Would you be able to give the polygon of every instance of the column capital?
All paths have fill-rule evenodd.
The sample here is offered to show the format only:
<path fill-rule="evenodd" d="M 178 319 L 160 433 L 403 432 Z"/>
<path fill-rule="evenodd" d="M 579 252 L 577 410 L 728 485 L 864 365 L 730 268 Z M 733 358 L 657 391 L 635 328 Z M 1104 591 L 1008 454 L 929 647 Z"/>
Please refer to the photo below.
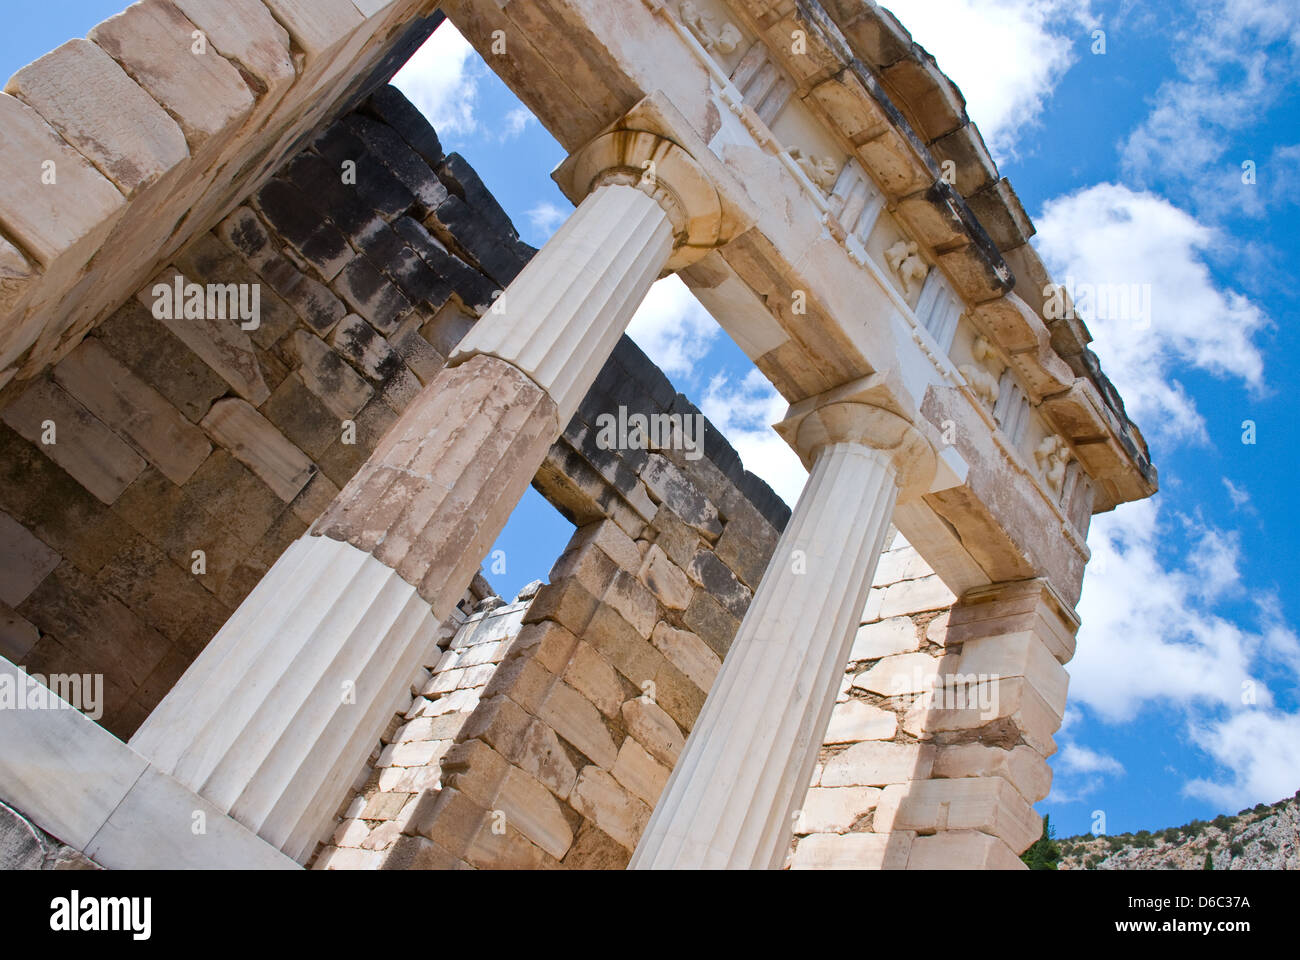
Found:
<path fill-rule="evenodd" d="M 888 407 L 882 385 L 873 376 L 792 405 L 785 419 L 774 428 L 791 446 L 810 470 L 823 449 L 835 444 L 855 444 L 886 454 L 890 459 L 902 500 L 911 499 L 930 491 L 939 469 L 939 457 L 925 432 L 899 411 Z"/>
<path fill-rule="evenodd" d="M 718 189 L 717 171 L 709 172 L 716 163 L 705 144 L 698 142 L 683 119 L 659 96 L 651 94 L 594 139 L 579 148 L 552 174 L 555 181 L 568 198 L 577 205 L 599 187 L 612 183 L 630 185 L 652 196 L 668 214 L 674 230 L 674 251 L 667 265 L 667 272 L 681 271 L 748 229 L 749 223 Z"/>

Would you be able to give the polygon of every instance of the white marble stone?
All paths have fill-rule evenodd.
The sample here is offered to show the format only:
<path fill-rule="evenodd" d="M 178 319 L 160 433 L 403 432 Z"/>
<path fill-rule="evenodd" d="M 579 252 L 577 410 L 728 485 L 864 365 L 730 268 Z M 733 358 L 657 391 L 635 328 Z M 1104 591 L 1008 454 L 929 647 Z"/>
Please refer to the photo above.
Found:
<path fill-rule="evenodd" d="M 301 863 L 312 852 L 393 713 L 409 698 L 409 682 L 434 645 L 439 628 L 427 603 L 391 569 L 347 543 L 308 535 L 293 543 L 132 738 L 132 745 L 162 769 Z"/>

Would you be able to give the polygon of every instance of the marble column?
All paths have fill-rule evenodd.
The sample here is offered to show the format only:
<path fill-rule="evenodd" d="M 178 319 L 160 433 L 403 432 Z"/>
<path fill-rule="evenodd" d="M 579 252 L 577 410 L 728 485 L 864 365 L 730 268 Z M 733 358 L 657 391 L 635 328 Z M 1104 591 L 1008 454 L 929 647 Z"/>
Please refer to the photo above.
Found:
<path fill-rule="evenodd" d="M 131 745 L 162 769 L 301 862 L 309 857 L 395 709 L 408 697 L 411 681 L 555 439 L 576 410 L 649 288 L 666 269 L 683 265 L 717 217 L 718 197 L 683 150 L 652 133 L 600 139 L 576 157 L 586 193 L 577 210 L 465 337 L 441 373 L 406 410 L 362 468 L 315 524 L 276 564 L 137 732 Z"/>
<path fill-rule="evenodd" d="M 806 792 L 900 490 L 913 491 L 928 484 L 936 469 L 932 448 L 905 418 L 865 402 L 813 402 L 793 409 L 786 432 L 812 473 L 629 867 L 636 869 L 778 868 L 782 865 L 791 841 L 796 808 Z"/>

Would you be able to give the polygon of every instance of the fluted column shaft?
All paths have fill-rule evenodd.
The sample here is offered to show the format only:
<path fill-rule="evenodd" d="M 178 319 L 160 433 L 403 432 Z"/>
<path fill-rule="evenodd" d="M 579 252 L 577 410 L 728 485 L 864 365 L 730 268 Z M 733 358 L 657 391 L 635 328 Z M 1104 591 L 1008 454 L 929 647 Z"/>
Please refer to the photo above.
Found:
<path fill-rule="evenodd" d="M 860 443 L 838 442 L 820 447 L 809 479 L 706 702 L 631 861 L 630 868 L 775 868 L 781 866 L 790 844 L 796 807 L 811 778 L 852 642 L 899 493 L 895 464 L 889 453 Z"/>
<path fill-rule="evenodd" d="M 656 199 L 625 183 L 600 184 L 466 337 L 445 369 L 407 409 L 367 462 L 307 534 L 282 556 L 132 739 L 132 745 L 158 766 L 298 860 L 309 857 L 436 639 L 439 623 L 449 617 L 492 543 L 674 250 L 674 222 Z"/>

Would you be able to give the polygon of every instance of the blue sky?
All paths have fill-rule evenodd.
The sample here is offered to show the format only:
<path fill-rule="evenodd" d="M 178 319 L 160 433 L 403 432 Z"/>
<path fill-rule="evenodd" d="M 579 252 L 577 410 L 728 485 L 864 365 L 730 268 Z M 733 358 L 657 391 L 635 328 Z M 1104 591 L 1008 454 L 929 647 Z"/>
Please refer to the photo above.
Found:
<path fill-rule="evenodd" d="M 1159 497 L 1094 519 L 1078 649 L 1052 794 L 1040 807 L 1065 835 L 1089 830 L 1101 810 L 1109 832 L 1159 828 L 1287 796 L 1300 787 L 1300 646 L 1295 633 L 1298 529 L 1293 510 L 1297 458 L 1288 386 L 1300 380 L 1300 322 L 1294 302 L 1300 183 L 1300 4 L 1293 0 L 885 0 L 966 94 L 970 112 L 1038 227 L 1037 245 L 1059 281 L 1142 283 L 1152 289 L 1152 323 L 1087 317 L 1097 351 L 1150 444 L 1163 483 Z M 400 76 L 399 84 L 434 122 L 447 149 L 459 151 L 476 167 L 529 242 L 541 246 L 571 208 L 548 178 L 564 153 L 449 26 L 443 27 Z M 658 284 L 630 329 L 633 336 L 732 441 L 747 463 L 793 504 L 803 471 L 769 427 L 785 409 L 745 357 L 675 280 Z M 55 7 L 11 4 L 0 44 L 0 71 L 6 74 L 121 8 L 121 0 L 68 0 Z M 544 578 L 572 529 L 532 491 L 499 541 L 506 572 L 488 575 L 507 597 L 530 579 Z M 1243 421 L 1255 423 L 1256 443 L 1243 444 Z M 1241 182 L 1246 162 L 1254 163 L 1255 183 Z"/>

